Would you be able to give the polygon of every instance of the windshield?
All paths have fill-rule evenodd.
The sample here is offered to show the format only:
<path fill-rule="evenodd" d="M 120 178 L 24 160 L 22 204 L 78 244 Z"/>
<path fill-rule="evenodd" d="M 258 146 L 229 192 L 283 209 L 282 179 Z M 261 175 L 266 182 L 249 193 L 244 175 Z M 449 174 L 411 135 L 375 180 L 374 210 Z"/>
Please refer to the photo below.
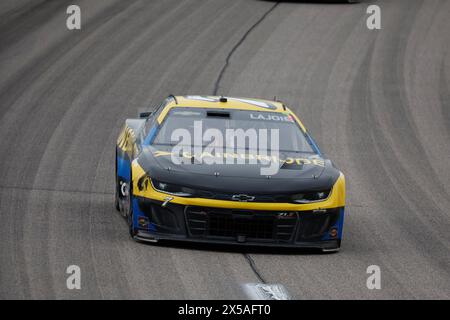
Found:
<path fill-rule="evenodd" d="M 223 146 L 236 146 L 236 139 L 246 138 L 245 149 L 254 149 L 261 148 L 261 144 L 252 144 L 250 139 L 255 137 L 261 141 L 263 135 L 267 136 L 267 141 L 265 149 L 272 150 L 275 145 L 272 143 L 278 143 L 278 150 L 288 152 L 313 152 L 312 148 L 304 134 L 298 125 L 289 114 L 268 112 L 222 109 L 178 108 L 173 108 L 163 123 L 156 137 L 153 142 L 154 145 L 172 145 L 181 144 L 193 146 L 200 146 L 204 147 L 213 142 L 217 143 L 217 133 L 223 137 Z M 200 129 L 203 139 L 199 140 L 194 140 L 194 134 L 199 132 Z M 183 136 L 188 135 L 193 139 L 184 140 L 180 139 L 180 132 Z M 214 134 L 215 138 L 211 138 L 211 134 L 208 135 L 208 129 L 213 129 Z M 272 134 L 277 130 L 278 137 Z M 231 134 L 235 134 L 234 138 Z M 264 134 L 265 129 L 267 133 Z"/>

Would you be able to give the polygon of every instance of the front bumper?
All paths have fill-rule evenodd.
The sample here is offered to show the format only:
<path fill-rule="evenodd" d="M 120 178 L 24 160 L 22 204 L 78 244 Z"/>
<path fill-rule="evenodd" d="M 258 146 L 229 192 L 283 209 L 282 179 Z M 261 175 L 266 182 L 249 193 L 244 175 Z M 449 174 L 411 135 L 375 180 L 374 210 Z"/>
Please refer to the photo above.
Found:
<path fill-rule="evenodd" d="M 246 210 L 227 208 L 218 208 L 199 206 L 192 206 L 172 203 L 168 203 L 165 207 L 161 206 L 162 202 L 142 197 L 133 197 L 133 216 L 134 238 L 141 241 L 154 242 L 161 240 L 169 240 L 205 243 L 248 245 L 253 246 L 315 248 L 332 251 L 339 249 L 341 243 L 344 214 L 344 207 L 320 210 L 298 211 L 280 211 Z"/>

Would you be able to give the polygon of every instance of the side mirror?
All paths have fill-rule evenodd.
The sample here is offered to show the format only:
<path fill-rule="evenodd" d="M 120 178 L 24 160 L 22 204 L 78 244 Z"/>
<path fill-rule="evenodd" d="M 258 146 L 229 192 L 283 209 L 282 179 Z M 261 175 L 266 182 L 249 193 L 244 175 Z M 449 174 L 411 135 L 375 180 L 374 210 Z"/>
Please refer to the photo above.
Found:
<path fill-rule="evenodd" d="M 150 111 L 148 112 L 143 112 L 139 113 L 139 118 L 147 118 L 153 113 Z"/>

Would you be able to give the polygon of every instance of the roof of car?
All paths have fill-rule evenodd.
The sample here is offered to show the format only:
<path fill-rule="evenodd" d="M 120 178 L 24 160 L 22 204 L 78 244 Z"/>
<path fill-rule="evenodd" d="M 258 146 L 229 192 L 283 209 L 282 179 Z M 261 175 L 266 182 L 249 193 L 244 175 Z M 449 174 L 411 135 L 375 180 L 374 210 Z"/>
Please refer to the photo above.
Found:
<path fill-rule="evenodd" d="M 176 96 L 172 103 L 178 106 L 187 107 L 217 108 L 228 109 L 255 110 L 277 111 L 280 112 L 285 111 L 282 103 L 278 101 L 239 97 L 210 96 L 190 95 L 185 96 Z"/>
<path fill-rule="evenodd" d="M 171 95 L 167 98 L 170 100 L 165 106 L 157 118 L 157 122 L 161 124 L 171 109 L 176 107 L 187 108 L 211 108 L 235 110 L 263 111 L 267 112 L 286 113 L 292 115 L 304 132 L 306 132 L 306 128 L 297 116 L 280 101 L 276 101 L 251 98 L 234 97 L 212 96 L 189 95 L 183 96 L 175 96 Z"/>
<path fill-rule="evenodd" d="M 281 102 L 268 100 L 250 98 L 236 97 L 208 96 L 192 95 L 188 95 L 186 96 L 169 96 L 172 98 L 161 113 L 158 119 L 160 123 L 170 110 L 175 107 L 191 108 L 212 108 L 223 109 L 244 110 L 255 111 L 278 112 L 289 112 Z"/>

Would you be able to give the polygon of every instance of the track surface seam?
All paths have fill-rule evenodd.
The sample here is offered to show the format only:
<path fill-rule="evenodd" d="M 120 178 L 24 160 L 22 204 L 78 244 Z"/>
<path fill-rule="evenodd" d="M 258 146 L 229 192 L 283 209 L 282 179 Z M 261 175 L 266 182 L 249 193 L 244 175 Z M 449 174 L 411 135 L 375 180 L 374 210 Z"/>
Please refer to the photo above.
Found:
<path fill-rule="evenodd" d="M 261 283 L 265 284 L 267 283 L 266 281 L 258 269 L 253 259 L 250 255 L 251 254 L 246 253 L 244 255 L 250 266 L 252 270 L 261 282 Z"/>
<path fill-rule="evenodd" d="M 266 298 L 283 286 L 293 299 L 448 299 L 450 293 L 448 244 L 450 193 L 449 131 L 450 57 L 448 47 L 450 2 L 414 0 L 378 1 L 383 13 L 381 30 L 367 30 L 364 3 L 354 5 L 288 1 L 277 7 L 277 1 L 191 1 L 76 1 L 82 5 L 82 30 L 66 31 L 65 1 L 2 0 L 0 8 L 0 38 L 6 41 L 0 45 L 0 177 L 0 299 L 248 299 L 251 292 Z M 301 118 L 322 148 L 348 179 L 343 249 L 339 254 L 325 255 L 282 249 L 238 249 L 233 246 L 198 245 L 136 245 L 128 236 L 123 219 L 114 209 L 113 147 L 125 119 L 135 117 L 139 110 L 165 98 L 167 93 L 210 94 L 215 90 L 217 95 L 268 98 L 280 96 Z M 67 290 L 65 268 L 74 263 L 82 269 L 82 290 Z M 367 290 L 368 265 L 380 266 L 382 290 Z"/>
<path fill-rule="evenodd" d="M 244 34 L 240 39 L 233 47 L 228 54 L 226 58 L 225 63 L 222 68 L 215 82 L 214 86 L 213 95 L 217 95 L 220 87 L 220 83 L 230 63 L 231 58 L 234 53 L 246 39 L 251 32 L 277 7 L 280 3 L 276 2 L 273 6 L 260 17 Z"/>
<path fill-rule="evenodd" d="M 252 31 L 261 23 L 265 20 L 265 18 L 281 3 L 277 2 L 272 6 L 247 30 L 239 40 L 233 47 L 228 54 L 225 60 L 225 62 L 215 82 L 214 86 L 213 95 L 217 95 L 220 87 L 220 83 L 230 63 L 231 58 L 236 51 L 244 42 Z M 257 268 L 255 262 L 249 254 L 244 254 L 244 255 L 250 266 L 252 270 L 260 281 L 263 283 L 267 283 Z"/>

